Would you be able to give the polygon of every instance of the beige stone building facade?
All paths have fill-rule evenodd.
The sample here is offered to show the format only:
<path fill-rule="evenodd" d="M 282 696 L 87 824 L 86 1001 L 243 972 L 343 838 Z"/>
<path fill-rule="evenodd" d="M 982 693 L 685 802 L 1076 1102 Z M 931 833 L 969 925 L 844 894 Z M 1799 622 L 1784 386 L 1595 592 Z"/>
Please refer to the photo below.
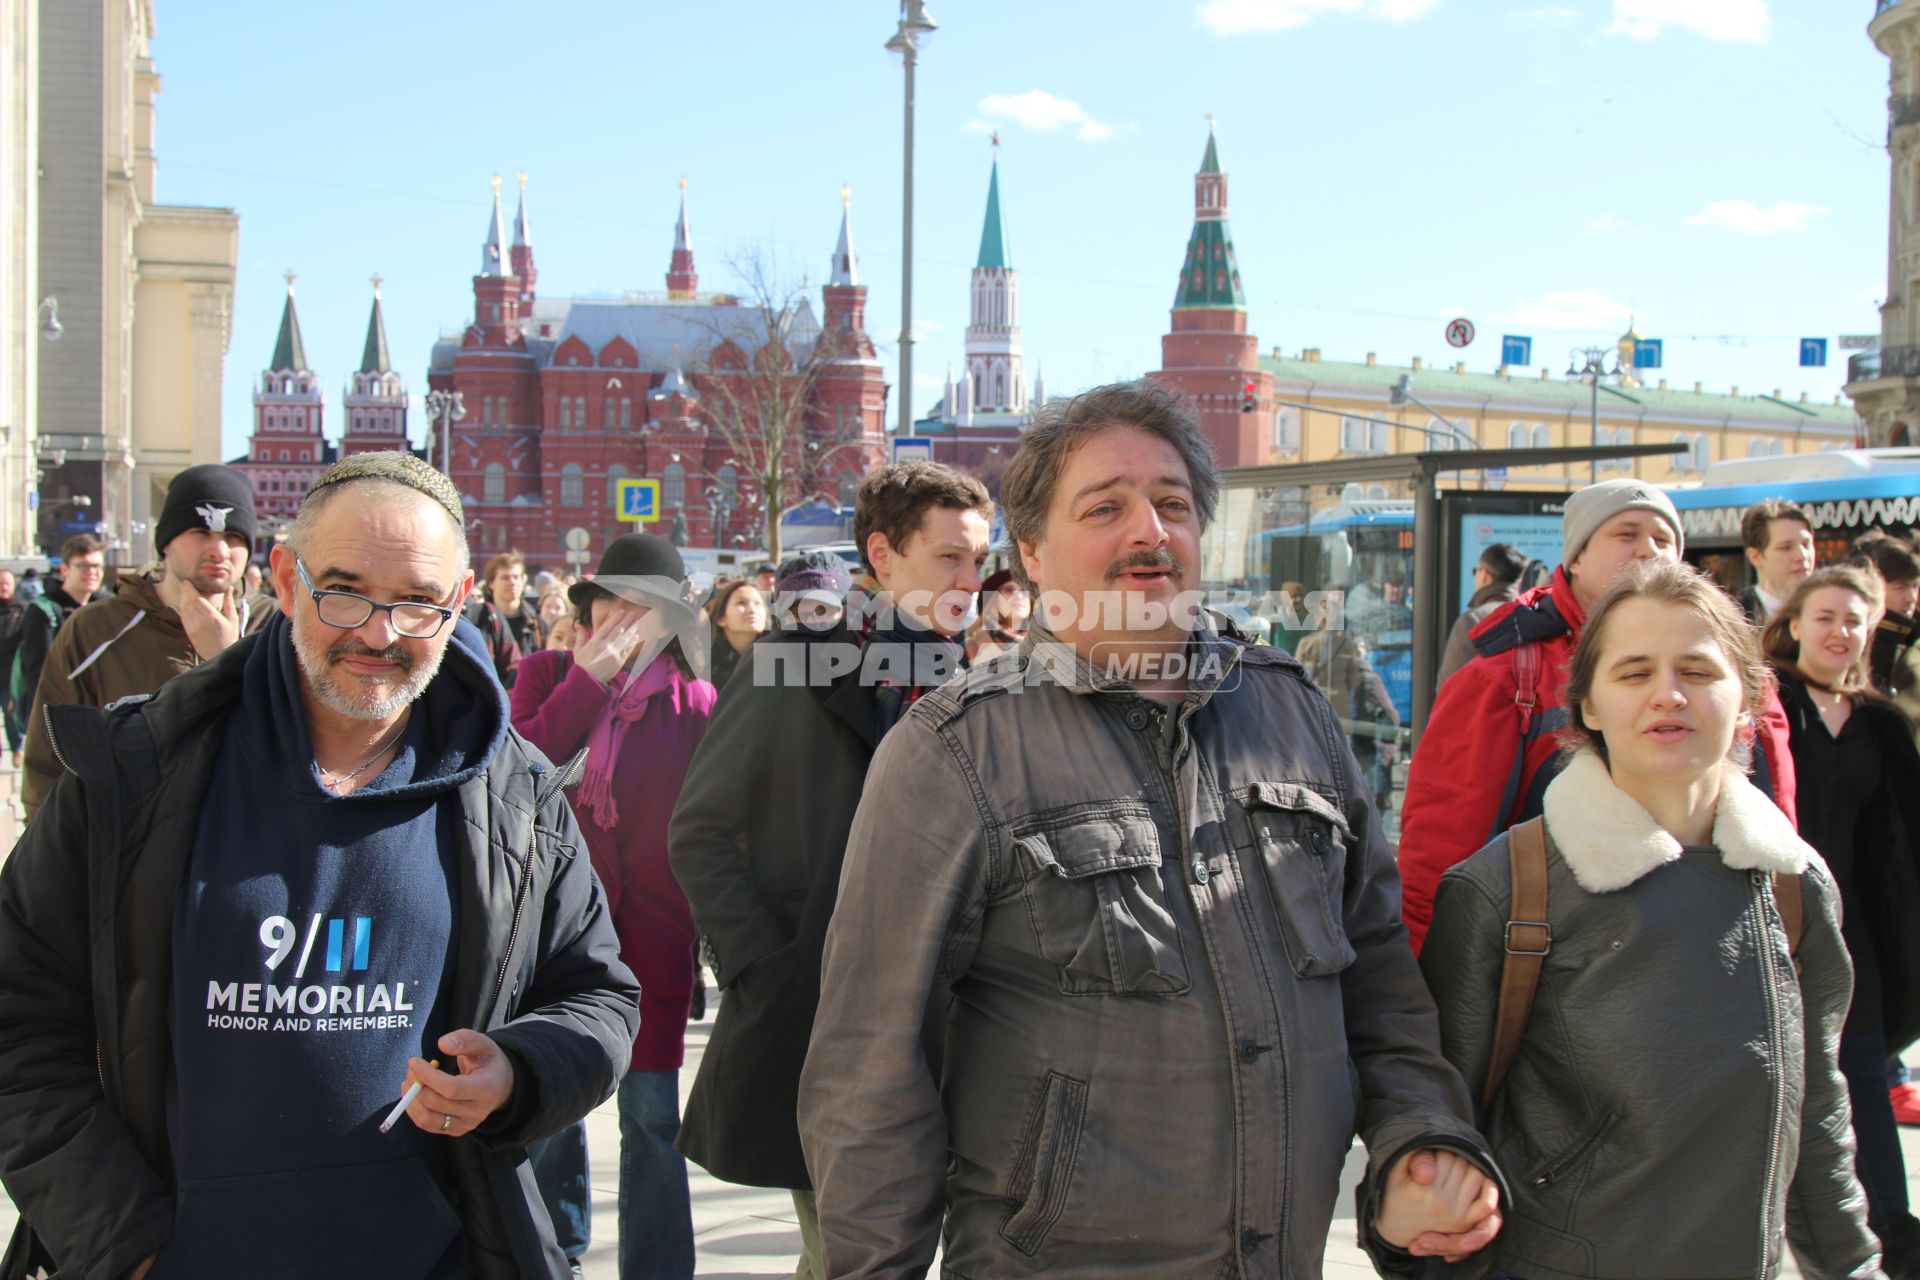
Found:
<path fill-rule="evenodd" d="M 1865 421 L 1872 445 L 1910 445 L 1920 440 L 1920 0 L 1877 0 L 1875 15 L 1867 31 L 1880 51 L 1889 58 L 1888 147 L 1891 165 L 1887 297 L 1883 304 L 1880 349 L 1850 357 L 1846 390 Z"/>
<path fill-rule="evenodd" d="M 239 222 L 232 210 L 160 205 L 155 198 L 154 113 L 161 82 L 147 50 L 154 31 L 153 0 L 39 0 L 37 289 L 57 303 L 62 338 L 39 348 L 37 387 L 38 543 L 49 552 L 73 532 L 92 528 L 109 543 L 109 562 L 136 563 L 152 557 L 150 527 L 168 481 L 186 465 L 220 460 L 220 382 L 229 339 Z"/>
<path fill-rule="evenodd" d="M 57 322 L 49 326 L 50 310 L 43 310 L 38 285 L 37 212 L 38 122 L 38 0 L 0 0 L 0 559 L 30 554 L 34 544 L 29 497 L 37 477 L 33 467 L 38 363 L 45 333 L 59 333 Z"/>
<path fill-rule="evenodd" d="M 1464 448 L 1488 449 L 1661 444 L 1684 444 L 1684 454 L 1598 464 L 1598 478 L 1631 475 L 1661 484 L 1697 480 L 1711 463 L 1732 458 L 1765 457 L 1858 446 L 1862 426 L 1852 407 L 1839 397 L 1829 404 L 1771 394 L 1672 387 L 1654 371 L 1646 383 L 1610 381 L 1598 387 L 1548 371 L 1542 376 L 1514 370 L 1470 371 L 1466 365 L 1385 364 L 1370 352 L 1360 361 L 1327 361 L 1316 347 L 1288 356 L 1276 348 L 1258 364 L 1273 381 L 1268 463 L 1316 461 L 1342 457 Z M 1462 477 L 1466 487 L 1568 489 L 1589 482 L 1588 466 L 1513 469 L 1506 477 Z M 1403 378 L 1408 395 L 1395 393 Z"/>

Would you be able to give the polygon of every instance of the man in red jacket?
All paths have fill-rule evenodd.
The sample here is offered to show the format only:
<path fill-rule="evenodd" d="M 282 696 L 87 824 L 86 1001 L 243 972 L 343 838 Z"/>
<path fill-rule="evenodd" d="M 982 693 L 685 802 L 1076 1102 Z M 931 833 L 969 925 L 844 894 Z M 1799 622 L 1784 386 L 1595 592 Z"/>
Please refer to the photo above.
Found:
<path fill-rule="evenodd" d="M 1544 791 L 1560 768 L 1558 731 L 1568 722 L 1564 699 L 1565 671 L 1587 617 L 1626 566 L 1637 560 L 1680 558 L 1685 546 L 1679 518 L 1667 494 L 1644 481 L 1629 478 L 1603 481 L 1572 494 L 1563 511 L 1563 559 L 1550 583 L 1525 593 L 1472 630 L 1476 656 L 1442 685 L 1411 765 L 1404 803 L 1398 858 L 1403 888 L 1403 918 L 1416 953 L 1431 922 L 1434 892 L 1443 873 L 1516 823 L 1541 814 Z M 1793 819 L 1794 778 L 1785 718 L 1776 694 L 1769 690 L 1754 744 L 1754 780 Z"/>

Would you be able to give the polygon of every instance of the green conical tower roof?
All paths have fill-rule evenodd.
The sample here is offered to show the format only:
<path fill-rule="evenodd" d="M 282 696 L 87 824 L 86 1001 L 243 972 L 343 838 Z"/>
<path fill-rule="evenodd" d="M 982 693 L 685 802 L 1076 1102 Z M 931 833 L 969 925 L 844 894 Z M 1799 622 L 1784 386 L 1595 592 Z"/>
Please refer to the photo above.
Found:
<path fill-rule="evenodd" d="M 275 347 L 269 368 L 275 370 L 308 371 L 308 366 L 302 336 L 295 307 L 293 285 L 294 275 L 290 270 L 287 274 L 287 295 Z"/>
<path fill-rule="evenodd" d="M 1246 304 L 1237 267 L 1237 261 L 1229 230 L 1224 219 L 1196 220 L 1191 236 L 1174 304 L 1175 308 L 1220 308 L 1245 309 Z"/>
<path fill-rule="evenodd" d="M 1209 135 L 1200 171 L 1196 174 L 1195 217 L 1174 303 L 1174 309 L 1245 309 L 1246 303 L 1237 266 L 1237 259 L 1225 215 L 1226 178 L 1219 161 L 1216 138 L 1210 123 Z"/>
<path fill-rule="evenodd" d="M 359 373 L 391 373 L 391 365 L 378 284 L 376 283 L 374 296 Z"/>
<path fill-rule="evenodd" d="M 995 268 L 1010 269 L 1011 265 L 999 202 L 996 157 L 992 166 L 985 218 L 976 268 Z"/>

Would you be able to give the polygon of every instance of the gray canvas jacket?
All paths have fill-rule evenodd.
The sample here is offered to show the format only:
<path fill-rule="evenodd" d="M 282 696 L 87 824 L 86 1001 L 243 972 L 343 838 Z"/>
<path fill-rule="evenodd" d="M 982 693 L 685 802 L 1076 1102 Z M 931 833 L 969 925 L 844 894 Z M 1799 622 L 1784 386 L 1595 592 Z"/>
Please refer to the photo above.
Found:
<path fill-rule="evenodd" d="M 1486 1131 L 1515 1188 L 1501 1235 L 1466 1268 L 1478 1274 L 1489 1265 L 1532 1280 L 1772 1277 L 1781 1269 L 1783 1235 L 1807 1277 L 1878 1277 L 1877 1244 L 1864 1223 L 1865 1199 L 1854 1176 L 1850 1107 L 1835 1053 L 1852 992 L 1852 970 L 1838 927 L 1839 895 L 1821 860 L 1796 837 L 1788 820 L 1740 775 L 1728 773 L 1710 847 L 1684 849 L 1613 784 L 1604 765 L 1590 753 L 1577 757 L 1547 790 L 1549 952 L 1518 1056 L 1486 1120 Z M 1447 1053 L 1477 1092 L 1490 1056 L 1512 885 L 1506 835 L 1444 876 L 1420 961 L 1439 1003 Z M 1804 934 L 1793 958 L 1770 884 L 1772 871 L 1799 872 Z"/>
<path fill-rule="evenodd" d="M 924 1275 L 944 1231 L 943 1277 L 1205 1278 L 1318 1275 L 1344 1160 L 1357 1130 L 1373 1155 L 1358 1220 L 1370 1224 L 1381 1177 L 1397 1156 L 1420 1145 L 1453 1145 L 1490 1168 L 1462 1080 L 1439 1053 L 1436 1016 L 1400 923 L 1397 872 L 1328 704 L 1288 654 L 1205 634 L 1188 646 L 1199 672 L 1182 704 L 1166 710 L 1096 672 L 1037 629 L 1025 644 L 922 699 L 879 747 L 850 837 L 800 1098 L 801 1137 L 816 1190 L 828 1273 L 841 1279 Z M 920 1053 L 921 1014 L 941 977 L 951 982 L 944 1078 L 936 1082 Z M 1364 1231 L 1384 1267 L 1410 1262 Z"/>

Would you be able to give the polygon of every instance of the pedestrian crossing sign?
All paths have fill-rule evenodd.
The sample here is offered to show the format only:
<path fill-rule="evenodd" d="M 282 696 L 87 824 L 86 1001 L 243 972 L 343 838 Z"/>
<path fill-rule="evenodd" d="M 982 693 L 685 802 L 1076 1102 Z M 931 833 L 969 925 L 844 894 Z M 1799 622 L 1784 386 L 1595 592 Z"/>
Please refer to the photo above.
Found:
<path fill-rule="evenodd" d="M 617 482 L 617 519 L 626 522 L 653 522 L 659 520 L 659 481 L 647 479 L 622 479 Z"/>

